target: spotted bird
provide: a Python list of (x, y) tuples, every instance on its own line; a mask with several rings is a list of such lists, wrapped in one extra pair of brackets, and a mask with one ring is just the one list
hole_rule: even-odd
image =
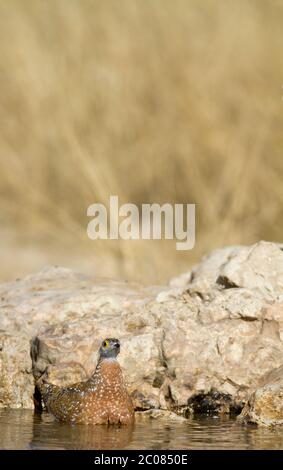
[(99, 359), (95, 370), (93, 374), (87, 381), (78, 383), (65, 387), (60, 387), (47, 382), (43, 379), (38, 380), (37, 385), (44, 403), (48, 412), (55, 416), (58, 420), (75, 423), (94, 424), (130, 424), (134, 422), (134, 409), (132, 401), (127, 391), (124, 381), (121, 368), (117, 360), (117, 356), (120, 351), (120, 344), (119, 340), (112, 338), (107, 338), (102, 343), (99, 350)]

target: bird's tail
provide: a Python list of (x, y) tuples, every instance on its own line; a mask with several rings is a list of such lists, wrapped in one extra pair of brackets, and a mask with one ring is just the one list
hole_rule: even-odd
[(49, 399), (56, 390), (57, 392), (58, 386), (52, 384), (48, 382), (47, 377), (47, 369), (36, 382), (35, 385), (35, 391), (34, 395), (35, 405), (38, 408), (42, 409), (44, 404), (45, 408), (46, 406), (47, 408)]

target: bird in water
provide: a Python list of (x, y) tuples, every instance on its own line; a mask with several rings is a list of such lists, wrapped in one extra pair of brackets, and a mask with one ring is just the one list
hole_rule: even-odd
[(78, 383), (64, 387), (60, 387), (47, 382), (43, 379), (38, 380), (37, 385), (44, 403), (48, 412), (55, 416), (58, 420), (75, 423), (92, 424), (130, 424), (134, 422), (134, 407), (125, 385), (121, 368), (117, 360), (117, 357), (120, 351), (120, 344), (119, 340), (112, 338), (107, 338), (102, 343), (99, 350), (99, 359), (95, 370), (93, 374), (87, 381)]

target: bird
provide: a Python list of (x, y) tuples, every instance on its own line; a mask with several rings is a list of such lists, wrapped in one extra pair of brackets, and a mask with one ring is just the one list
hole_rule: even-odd
[(49, 383), (42, 376), (37, 383), (37, 387), (47, 411), (53, 415), (58, 420), (72, 423), (91, 424), (95, 425), (104, 424), (108, 424), (129, 425), (134, 423), (134, 407), (131, 398), (128, 393), (124, 380), (121, 368), (118, 362), (117, 357), (120, 351), (120, 341), (115, 338), (105, 338), (99, 349), (99, 358), (95, 371), (89, 379), (83, 382), (76, 383), (70, 386), (62, 387)]

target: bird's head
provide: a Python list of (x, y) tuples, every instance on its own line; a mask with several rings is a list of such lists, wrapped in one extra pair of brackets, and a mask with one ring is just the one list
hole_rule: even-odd
[(99, 355), (100, 359), (112, 358), (116, 358), (120, 351), (120, 342), (118, 339), (112, 338), (108, 338), (104, 339), (100, 347), (99, 351)]

